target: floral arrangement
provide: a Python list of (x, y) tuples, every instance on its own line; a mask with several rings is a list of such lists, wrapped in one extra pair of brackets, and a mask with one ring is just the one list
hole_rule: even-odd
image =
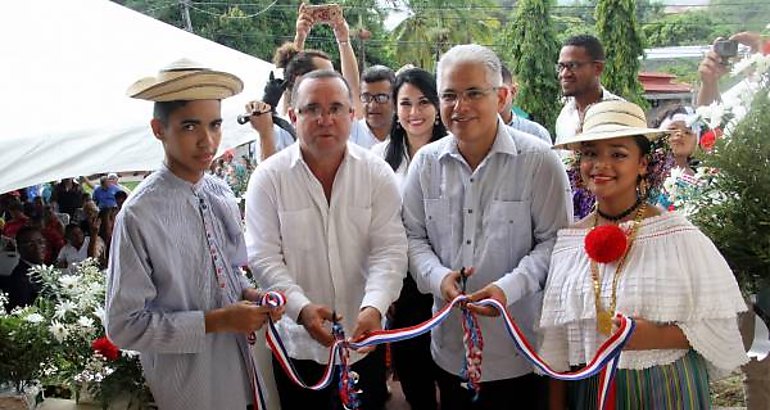
[[(719, 102), (701, 110), (704, 122), (715, 132), (715, 142), (712, 151), (703, 156), (702, 165), (708, 169), (706, 181), (695, 198), (692, 219), (713, 241), (727, 260), (743, 290), (752, 293), (770, 287), (770, 253), (770, 221), (767, 211), (770, 207), (770, 55), (757, 53), (737, 63), (732, 73), (746, 76), (732, 91), (723, 94), (723, 102)], [(733, 114), (727, 119), (726, 112)], [(718, 136), (717, 129), (723, 132)]]
[(36, 385), (36, 381), (44, 377), (45, 364), (51, 360), (50, 352), (53, 345), (53, 341), (44, 317), (36, 307), (16, 308), (11, 313), (6, 313), (7, 298), (0, 291), (0, 383), (5, 382), (13, 389), (14, 394), (22, 394)]
[[(122, 351), (105, 336), (103, 323), (104, 315), (105, 276), (96, 260), (88, 259), (77, 265), (73, 272), (59, 270), (53, 267), (41, 265), (33, 267), (28, 275), (41, 284), (41, 292), (33, 306), (17, 310), (0, 318), (0, 329), (12, 326), (25, 332), (21, 333), (17, 330), (15, 339), (0, 342), (0, 355), (3, 365), (16, 366), (24, 363), (31, 368), (24, 374), (24, 381), (41, 380), (45, 385), (69, 386), (77, 398), (84, 392), (92, 396), (104, 407), (119, 398), (128, 398), (130, 408), (143, 408), (152, 400), (143, 378), (137, 352)], [(4, 343), (9, 346), (8, 353), (16, 349), (25, 353), (5, 359), (6, 350)], [(0, 371), (0, 380), (16, 380)], [(40, 354), (36, 358), (27, 360), (30, 350)], [(4, 336), (9, 332), (1, 331)]]

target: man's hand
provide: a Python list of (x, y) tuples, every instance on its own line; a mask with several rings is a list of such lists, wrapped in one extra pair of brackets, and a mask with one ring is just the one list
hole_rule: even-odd
[[(298, 318), (298, 322), (303, 325), (312, 338), (321, 344), (327, 347), (331, 346), (335, 340), (328, 326), (325, 326), (326, 321), (331, 323), (334, 320), (333, 315), (333, 311), (327, 306), (315, 304), (311, 303), (302, 308)], [(342, 320), (339, 315), (336, 320)]]
[(467, 305), (468, 309), (477, 314), (485, 316), (495, 317), (501, 314), (494, 306), (482, 306), (471, 303), (486, 299), (491, 298), (496, 300), (502, 304), (502, 306), (507, 306), (507, 299), (503, 290), (494, 284), (490, 284), (468, 296), (470, 301)]
[(261, 101), (252, 101), (247, 103), (245, 107), (246, 112), (251, 113), (250, 118), (250, 125), (263, 137), (269, 133), (272, 129), (273, 123), (271, 113), (271, 106)]
[(702, 82), (706, 85), (712, 85), (716, 86), (720, 78), (724, 76), (728, 71), (728, 66), (722, 63), (722, 58), (712, 49), (707, 52), (700, 64), (698, 69)]
[[(462, 276), (460, 271), (453, 271), (443, 278), (440, 286), (441, 292), (441, 297), (448, 303), (453, 300), (462, 293), (459, 285)], [(465, 277), (470, 277), (475, 272), (475, 268), (472, 267), (465, 270)]]
[[(381, 322), (382, 317), (380, 313), (375, 307), (367, 306), (360, 311), (357, 320), (356, 326), (353, 332), (351, 339), (354, 343), (366, 337), (370, 332), (382, 329)], [(358, 350), (359, 353), (365, 354), (375, 350), (375, 346), (370, 346)]]
[(747, 32), (743, 32), (737, 33), (731, 36), (729, 40), (734, 40), (741, 44), (745, 45), (750, 47), (752, 53), (755, 53), (761, 50), (762, 42), (761, 35), (757, 32)]
[(270, 308), (265, 306), (259, 306), (251, 302), (245, 301), (241, 301), (221, 308), (210, 311), (205, 314), (205, 321), (206, 333), (231, 332), (247, 334), (259, 330), (267, 320), (268, 316), (272, 313)]
[[(261, 302), (264, 293), (254, 288), (248, 288), (243, 291), (242, 295), (243, 299), (249, 301), (257, 303)], [(277, 308), (273, 308), (269, 306), (265, 306), (269, 308), (269, 315), (273, 322), (276, 322), (280, 320), (285, 311), (285, 306), (281, 306)]]

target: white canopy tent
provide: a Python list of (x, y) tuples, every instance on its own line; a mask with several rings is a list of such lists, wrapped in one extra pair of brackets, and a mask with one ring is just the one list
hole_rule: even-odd
[(163, 157), (162, 145), (152, 135), (148, 124), (152, 114), (152, 103), (128, 98), (125, 89), (140, 77), (154, 75), (158, 69), (182, 57), (193, 59), (213, 68), (234, 73), (245, 82), (244, 92), (223, 102), (223, 138), (220, 151), (251, 141), (257, 136), (249, 125), (237, 125), (236, 116), (243, 112), (246, 101), (260, 97), (272, 64), (207, 40), (106, 0), (40, 0), (4, 3), (0, 21), (0, 88), (3, 100), (0, 116), (3, 125), (0, 132), (0, 193), (60, 178), (112, 171), (154, 170), (160, 165)]

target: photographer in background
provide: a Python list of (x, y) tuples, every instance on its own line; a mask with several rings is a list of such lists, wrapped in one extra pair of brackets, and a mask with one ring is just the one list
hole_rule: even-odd
[(696, 102), (698, 106), (708, 105), (721, 98), (718, 87), (719, 79), (730, 71), (729, 59), (737, 55), (737, 47), (739, 43), (749, 47), (754, 54), (763, 48), (763, 40), (758, 32), (742, 32), (733, 35), (727, 40), (719, 38), (715, 40), (714, 45), (701, 62), (698, 69), (702, 83)]

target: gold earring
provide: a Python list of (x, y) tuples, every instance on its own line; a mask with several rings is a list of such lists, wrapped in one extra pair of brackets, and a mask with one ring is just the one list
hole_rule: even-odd
[(646, 180), (643, 176), (640, 176), (640, 180), (637, 186), (637, 191), (639, 198), (644, 199), (646, 199), (648, 194), (648, 184)]

